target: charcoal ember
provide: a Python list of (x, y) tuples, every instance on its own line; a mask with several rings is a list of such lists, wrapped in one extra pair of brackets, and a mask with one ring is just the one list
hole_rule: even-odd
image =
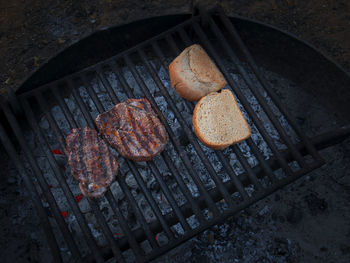
[(145, 169), (149, 166), (147, 166), (147, 162), (135, 162), (135, 166), (138, 168)]
[(268, 213), (270, 210), (269, 206), (265, 205), (264, 208), (259, 211), (259, 215), (262, 216)]
[(120, 184), (115, 183), (111, 185), (110, 189), (117, 201), (118, 200), (123, 200), (125, 198), (125, 194), (124, 193), (119, 185)]
[(162, 246), (168, 243), (168, 239), (166, 235), (162, 233), (161, 233), (157, 235), (156, 238), (157, 241), (160, 246)]
[(182, 113), (181, 111), (181, 116), (183, 117), (185, 121), (188, 125), (192, 126), (192, 120), (193, 116), (192, 113), (189, 113), (185, 111), (183, 111)]
[(42, 118), (39, 124), (40, 127), (45, 130), (50, 128), (49, 123), (46, 119), (47, 118)]
[(134, 176), (131, 172), (128, 172), (125, 178), (125, 181), (127, 185), (131, 188), (136, 189), (139, 187), (136, 180)]
[(158, 182), (154, 179), (147, 182), (147, 188), (153, 191), (159, 192), (158, 191), (160, 190), (160, 186)]
[(106, 216), (110, 215), (109, 210), (110, 209), (106, 206), (104, 206), (101, 210), (102, 213)]
[(179, 101), (181, 102), (176, 103), (177, 108), (179, 111), (180, 112), (184, 111), (185, 110), (185, 106), (183, 101)]
[(166, 182), (172, 179), (173, 177), (172, 178), (172, 173), (168, 172), (166, 172), (162, 174), (162, 179)]
[(85, 213), (83, 214), (90, 212), (91, 210), (89, 203), (87, 199), (88, 198), (83, 198), (79, 203), (79, 207), (82, 213)]
[(57, 163), (60, 167), (65, 167), (67, 164), (67, 159), (65, 155), (63, 154), (53, 154), (55, 159)]
[(154, 98), (156, 103), (157, 103), (158, 107), (160, 110), (161, 111), (164, 113), (165, 112), (167, 112), (168, 105), (164, 97), (162, 96), (158, 97), (156, 97)]

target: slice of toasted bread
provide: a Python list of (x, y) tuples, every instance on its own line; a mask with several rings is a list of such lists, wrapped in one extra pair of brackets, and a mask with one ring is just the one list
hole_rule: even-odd
[(226, 85), (226, 81), (221, 73), (205, 51), (200, 45), (196, 44), (186, 48), (178, 57), (173, 60), (169, 67), (169, 72), (171, 84), (176, 90), (180, 96), (190, 101), (196, 101), (211, 92), (217, 91), (221, 89)]
[(250, 137), (251, 131), (249, 126), (238, 106), (233, 94), (230, 90), (225, 89), (220, 92), (213, 92), (204, 97), (196, 104), (193, 115), (193, 125), (196, 134), (203, 144), (213, 149), (221, 150), (231, 145), (242, 141)]

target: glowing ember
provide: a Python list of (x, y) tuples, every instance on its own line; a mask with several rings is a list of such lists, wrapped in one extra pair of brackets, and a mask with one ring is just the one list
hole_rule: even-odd
[(75, 199), (78, 204), (83, 198), (85, 196), (82, 194), (78, 194), (80, 195), (75, 196)]
[(64, 211), (60, 213), (62, 214), (61, 215), (65, 218), (68, 216), (68, 213)]
[(64, 155), (59, 149), (55, 149), (50, 151), (54, 154), (60, 155)]

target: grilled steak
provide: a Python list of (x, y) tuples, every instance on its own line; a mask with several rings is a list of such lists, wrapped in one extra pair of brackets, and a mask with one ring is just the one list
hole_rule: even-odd
[(119, 165), (115, 158), (112, 154), (106, 143), (98, 134), (95, 130), (88, 127), (82, 128), (74, 128), (66, 138), (66, 146), (68, 154), (68, 163), (71, 169), (71, 172), (74, 178), (79, 181), (79, 187), (83, 195), (90, 197), (101, 197), (106, 192), (108, 188), (114, 180), (118, 171)]
[(101, 133), (104, 137), (119, 153), (123, 157), (137, 161), (146, 161), (150, 160), (160, 153), (164, 149), (168, 139), (168, 135), (164, 127), (152, 109), (148, 99), (128, 99), (127, 101), (118, 104), (108, 111), (98, 115), (95, 121)]

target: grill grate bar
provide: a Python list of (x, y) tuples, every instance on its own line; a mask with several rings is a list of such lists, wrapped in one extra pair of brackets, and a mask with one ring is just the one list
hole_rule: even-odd
[(130, 229), (124, 217), (120, 211), (118, 207), (118, 205), (110, 189), (106, 192), (106, 197), (111, 206), (113, 211), (117, 218), (120, 222), (120, 226), (130, 245), (136, 255), (137, 261), (142, 262), (142, 259), (144, 255), (144, 253), (137, 242)]
[[(244, 200), (249, 198), (249, 197), (242, 184), (238, 179), (236, 173), (230, 165), (223, 153), (224, 152), (217, 150), (219, 151), (215, 151), (215, 153), (225, 169), (227, 173), (230, 177), (236, 187), (236, 188)], [(194, 104), (189, 102), (187, 102), (188, 107), (193, 111), (194, 109)]]
[(59, 91), (58, 91), (56, 86), (55, 85), (52, 89), (52, 91), (59, 104), (60, 107), (65, 117), (68, 121), (68, 123), (71, 129), (74, 127), (78, 127), (78, 126), (75, 120), (71, 114)]
[[(106, 221), (99, 208), (97, 201), (87, 197), (88, 202), (96, 217), (104, 233), (104, 235), (110, 244), (114, 255), (120, 262), (125, 262), (121, 255), (119, 247), (115, 241)], [(65, 149), (65, 142), (64, 144), (65, 139), (62, 133), (48, 108), (47, 104), (40, 92), (36, 92), (36, 98), (46, 117), (51, 127), (55, 133), (58, 140), (60, 144), (62, 149)], [(67, 152), (65, 156), (68, 156)]]
[(52, 212), (67, 244), (72, 252), (73, 257), (80, 258), (81, 256), (77, 246), (61, 214), (61, 212), (55, 200), (43, 175), (28, 146), (24, 139), (24, 136), (13, 114), (5, 103), (1, 103), (2, 109), (14, 132), (25, 155), (31, 166), (33, 173), (36, 177), (42, 190), (46, 200), (49, 204)]
[(292, 142), (288, 137), (281, 125), (279, 121), (277, 120), (270, 107), (268, 106), (266, 101), (261, 94), (258, 89), (255, 88), (246, 71), (243, 67), (238, 64), (238, 59), (232, 48), (228, 43), (226, 39), (221, 31), (212, 18), (208, 16), (210, 26), (213, 33), (218, 37), (219, 41), (229, 55), (229, 56), (244, 79), (249, 88), (263, 108), (269, 118), (290, 150), (295, 159), (299, 164), (302, 168), (306, 165), (303, 158)]
[(143, 229), (143, 230), (147, 237), (147, 239), (150, 243), (153, 249), (154, 248), (158, 248), (159, 246), (154, 237), (153, 232), (150, 228), (135, 199), (131, 193), (125, 182), (123, 178), (117, 177), (118, 182), (120, 186), (125, 193), (130, 203), (132, 208), (135, 215), (139, 220), (138, 221)]
[(271, 90), (270, 86), (262, 73), (261, 73), (248, 49), (243, 42), (234, 26), (230, 20), (225, 16), (224, 16), (221, 11), (220, 18), (223, 23), (228, 30), (229, 34), (237, 43), (247, 59), (250, 66), (260, 82), (264, 88), (275, 104), (286, 118), (297, 134), (301, 139), (305, 145), (308, 151), (317, 161), (321, 161), (322, 159), (319, 154), (309, 141), (304, 133), (300, 129), (297, 125), (294, 118), (285, 108), (274, 92)]
[[(169, 137), (172, 141), (179, 155), (186, 167), (191, 177), (195, 183), (199, 190), (201, 194), (204, 198), (210, 210), (215, 213), (219, 213), (213, 201), (204, 186), (202, 182), (194, 170), (187, 155), (182, 148), (179, 141), (173, 132), (161, 111), (155, 106), (155, 102), (153, 101), (152, 105), (157, 114), (166, 128), (169, 135)], [(127, 92), (131, 90), (129, 86), (122, 75), (120, 74), (118, 69), (113, 65), (114, 72), (121, 83), (124, 90)], [(197, 219), (201, 221), (203, 217), (201, 213), (199, 218)], [(132, 97), (133, 95), (131, 92), (130, 96)]]
[[(241, 183), (237, 178), (237, 175), (233, 169), (230, 165), (225, 157), (221, 151), (215, 151), (215, 153), (222, 164), (227, 173), (233, 181), (235, 183), (236, 187), (242, 198), (242, 199), (246, 199), (249, 198)], [(159, 83), (160, 81), (157, 75), (151, 68), (147, 60), (146, 58), (145, 60), (145, 55), (141, 48), (138, 51), (144, 62), (146, 66), (152, 73), (154, 79), (158, 79)], [(172, 38), (170, 34), (166, 41), (171, 45), (171, 46), (174, 51), (177, 55), (179, 50)], [(193, 112), (193, 105), (189, 101), (185, 101), (186, 104), (189, 109)], [(189, 40), (189, 38), (182, 31), (182, 35), (183, 39), (186, 43), (187, 44)], [(162, 66), (166, 69), (167, 68), (164, 61), (165, 60), (161, 60), (164, 62)]]
[[(217, 188), (210, 189), (209, 193), (215, 202), (220, 201), (221, 195)], [(265, 176), (263, 171), (260, 166), (255, 166), (251, 169), (253, 169), (258, 178), (262, 178)], [(249, 180), (246, 174), (239, 174), (239, 180), (245, 185), (249, 185)], [(224, 183), (226, 188), (231, 192), (235, 192), (235, 187), (232, 181), (228, 181)], [(269, 165), (275, 169), (279, 168), (278, 163), (275, 158), (268, 160)], [(173, 224), (177, 223), (176, 218), (170, 213), (165, 215), (168, 221)], [(181, 209), (185, 215), (190, 215), (190, 209), (187, 203), (181, 207)], [(201, 197), (197, 197), (196, 202), (202, 207), (200, 208), (205, 208), (205, 203)], [(288, 177), (276, 183), (280, 186), (283, 185), (293, 177)], [(261, 192), (257, 193), (254, 199), (259, 200), (264, 193), (265, 192)], [(289, 158), (290, 154), (288, 151), (283, 151), (283, 155), (287, 158)], [(294, 175), (297, 179), (304, 171), (301, 170)], [(251, 199), (242, 202), (246, 205), (249, 205), (251, 203)], [(157, 226), (152, 224), (152, 229), (155, 229), (154, 231), (158, 231), (156, 229), (160, 229)], [(314, 167), (320, 166), (316, 162), (313, 166)], [(211, 224), (209, 220), (206, 224)], [(135, 233), (139, 232), (135, 230)], [(135, 235), (139, 237), (139, 235), (135, 234)], [(142, 237), (139, 239), (142, 240)], [(299, 144), (298, 147), (299, 149)]]
[[(260, 152), (258, 148), (254, 142), (251, 138), (247, 138), (246, 142), (257, 159), (261, 165), (265, 172), (268, 176), (271, 182), (275, 182), (276, 180), (275, 175), (274, 177), (273, 172)], [(189, 39), (185, 30), (182, 30), (182, 34), (184, 38)], [(239, 148), (238, 146), (234, 145), (234, 147)], [(253, 116), (256, 113), (252, 112)], [(244, 105), (243, 101), (242, 104)], [(248, 166), (250, 165), (248, 164), (247, 164)]]
[[(247, 195), (241, 184), (239, 180), (235, 177), (234, 172), (223, 155), (220, 151), (216, 152), (220, 160), (223, 164), (224, 165), (226, 170), (230, 171), (228, 173), (230, 177), (235, 183), (237, 185), (237, 189), (243, 198), (247, 198)], [(256, 185), (257, 189), (261, 189), (262, 187), (260, 183), (255, 176), (245, 158), (241, 158), (240, 163), (244, 162), (244, 167), (247, 170), (252, 182)], [(140, 53), (145, 64), (150, 70), (153, 78), (156, 82), (157, 83), (162, 86), (161, 82), (158, 77), (156, 73), (151, 68), (148, 63), (144, 53)], [(167, 66), (165, 62), (164, 56), (158, 46), (158, 53), (155, 49), (155, 52), (162, 64), (165, 70)], [(187, 35), (183, 34), (184, 32), (184, 30), (182, 34), (187, 43), (188, 38)], [(192, 106), (188, 106), (188, 104), (184, 104), (189, 108), (192, 108)], [(239, 148), (235, 144), (233, 147)], [(176, 46), (173, 47), (177, 50)], [(241, 153), (240, 155), (242, 157), (243, 157)]]
[(191, 42), (190, 38), (182, 27), (178, 30), (180, 36), (182, 40), (182, 42), (183, 42), (187, 45), (185, 46), (190, 46), (192, 44), (192, 40)]
[[(248, 145), (251, 149), (253, 153), (261, 164), (266, 173), (272, 182), (274, 182), (276, 179), (273, 174), (273, 172), (269, 166), (267, 164), (265, 160), (258, 149), (254, 142), (253, 142), (251, 138), (248, 138), (246, 141)], [(167, 40), (168, 44), (170, 45), (173, 50), (174, 53), (177, 54), (179, 53), (179, 50), (177, 46), (175, 45), (173, 40), (171, 36), (169, 36)], [(186, 34), (184, 30), (183, 32), (183, 36), (186, 36)], [(165, 64), (164, 67), (166, 67)]]
[(235, 93), (238, 98), (244, 106), (249, 115), (253, 120), (256, 126), (272, 151), (275, 155), (279, 162), (281, 166), (285, 171), (289, 175), (293, 174), (285, 159), (283, 159), (280, 153), (277, 149), (272, 140), (270, 136), (266, 131), (261, 122), (257, 116), (247, 100), (233, 79), (224, 66), (220, 58), (205, 34), (196, 21), (193, 25), (195, 31), (203, 43), (208, 49), (209, 52), (213, 57), (228, 82), (230, 87)]
[(88, 245), (92, 251), (97, 262), (103, 262), (103, 258), (97, 245), (95, 241), (84, 217), (81, 212), (67, 183), (50, 150), (48, 143), (42, 133), (31, 109), (26, 99), (22, 99), (21, 101), (27, 118), (40, 143), (38, 146), (40, 148), (41, 152), (45, 153), (48, 158), (49, 163), (66, 197), (69, 204), (75, 215), (78, 220), (77, 221), (84, 234), (87, 239)]
[(246, 141), (247, 144), (254, 155), (255, 156), (265, 172), (268, 176), (271, 182), (276, 182), (276, 179), (273, 173), (273, 171), (266, 161), (261, 153), (258, 148), (254, 141), (250, 138), (249, 137)]
[[(221, 152), (217, 151), (216, 153), (219, 159), (222, 163), (227, 173), (234, 182), (238, 191), (243, 199), (247, 199), (248, 195), (245, 191), (240, 181), (237, 179), (236, 174), (232, 168), (228, 163)], [(154, 69), (149, 63), (146, 58), (144, 51), (140, 48), (138, 51), (139, 55), (142, 59), (148, 70), (152, 76), (155, 81), (160, 85), (161, 81), (155, 72)], [(189, 104), (191, 103), (186, 103), (188, 107), (189, 108), (193, 107)], [(162, 84), (163, 88), (166, 88), (163, 86)]]
[(175, 213), (179, 219), (180, 222), (185, 231), (190, 231), (191, 229), (184, 216), (178, 206), (167, 185), (166, 185), (161, 177), (161, 174), (154, 161), (149, 161), (149, 166), (150, 166), (153, 173), (160, 186), (163, 191), (163, 192), (170, 204)]
[[(42, 204), (41, 200), (37, 191), (35, 187), (25, 171), (23, 166), (19, 159), (19, 158), (14, 147), (6, 133), (4, 129), (0, 122), (0, 139), (3, 144), (5, 149), (9, 154), (12, 160), (13, 160), (18, 171), (22, 177), (33, 201), (39, 215), (41, 224), (43, 225), (44, 232), (46, 236), (52, 255), (53, 262), (62, 262), (62, 259), (58, 245), (49, 222), (48, 216)], [(81, 257), (79, 252), (76, 247), (73, 248), (77, 249), (73, 252), (74, 259), (77, 260)]]
[[(234, 204), (231, 197), (227, 190), (223, 185), (221, 181), (217, 176), (215, 171), (211, 164), (205, 155), (202, 149), (196, 140), (193, 136), (181, 114), (178, 111), (176, 106), (170, 98), (169, 93), (168, 96), (164, 96), (164, 97), (172, 109), (175, 115), (181, 124), (188, 138), (193, 145), (202, 162), (212, 177), (212, 178), (220, 191), (224, 197), (226, 202), (228, 203), (231, 208)], [(137, 82), (149, 101), (154, 105), (152, 105), (156, 110), (156, 104), (152, 96), (148, 90), (147, 87), (135, 69), (135, 67), (129, 57), (125, 55), (124, 59), (130, 70)], [(165, 90), (164, 86), (159, 86), (159, 88)]]
[(259, 181), (254, 173), (254, 172), (250, 166), (247, 161), (244, 157), (241, 151), (237, 145), (232, 145), (231, 148), (237, 157), (241, 165), (242, 165), (246, 172), (251, 182), (257, 187), (257, 191), (261, 191), (263, 188), (263, 187)]
[[(295, 172), (293, 176), (286, 177), (283, 179), (277, 182), (270, 187), (264, 192), (257, 193), (254, 199), (250, 199), (247, 201), (241, 203), (234, 208), (223, 212), (223, 217), (216, 217), (207, 222), (209, 226), (219, 224), (225, 221), (225, 219), (235, 214), (239, 211), (262, 199), (267, 196), (278, 190), (282, 187), (292, 182), (301, 177), (305, 173), (305, 169), (301, 169)], [(167, 245), (158, 249), (158, 250), (154, 251), (150, 254), (146, 255), (147, 260), (154, 258), (164, 253), (170, 249), (190, 239), (192, 236), (200, 233), (207, 229), (206, 225), (202, 225), (197, 228), (193, 230), (194, 234), (185, 234), (182, 239), (175, 240), (176, 243)], [(311, 169), (316, 169), (321, 164), (317, 163), (310, 164)], [(213, 189), (213, 193), (214, 192), (218, 193), (217, 189)], [(231, 181), (226, 183), (232, 186)]]
[[(196, 216), (200, 221), (202, 223), (204, 219), (197, 204), (194, 202), (192, 197), (182, 178), (179, 174), (177, 170), (171, 161), (169, 156), (168, 155), (164, 150), (161, 154), (167, 166), (170, 170), (172, 174), (177, 182), (182, 192), (185, 196), (187, 201), (191, 203), (192, 209)], [(98, 73), (100, 79), (105, 87), (108, 91), (111, 96), (112, 102), (115, 104), (119, 103), (120, 101), (116, 96), (109, 82), (105, 77), (103, 73)], [(125, 86), (123, 86), (123, 89), (127, 90), (129, 89), (125, 89)], [(129, 97), (132, 97), (131, 93)]]
[[(130, 245), (136, 255), (136, 257), (137, 261), (141, 262), (143, 260), (141, 260), (144, 254), (137, 242), (135, 238), (131, 233), (131, 231), (124, 217), (120, 211), (117, 204), (115, 199), (110, 189), (108, 189), (105, 196), (110, 204), (113, 211), (117, 217), (117, 218), (120, 222), (120, 225), (129, 242)], [(68, 109), (67, 105), (64, 103), (61, 95), (59, 91), (58, 92), (55, 86), (52, 90), (53, 90), (56, 99), (57, 99), (62, 110), (63, 110), (64, 107), (66, 110), (66, 118), (68, 119), (74, 120), (74, 121), (69, 122), (70, 130), (79, 126), (75, 125), (74, 126), (75, 121), (72, 115), (72, 114)]]
[[(150, 242), (153, 247), (157, 247), (158, 246), (154, 239), (153, 234), (146, 223), (146, 220), (143, 215), (140, 209), (130, 191), (127, 187), (123, 179), (118, 176), (117, 177), (118, 182), (130, 201), (134, 210), (135, 214), (139, 219), (140, 217), (140, 221), (139, 221), (144, 228), (146, 234), (147, 234), (149, 242)], [(74, 95), (75, 100), (77, 100), (79, 106), (82, 113), (83, 113), (85, 120), (89, 123), (90, 127), (95, 127), (93, 120), (81, 98), (80, 94), (73, 88), (73, 96), (75, 92), (75, 97)], [(127, 160), (127, 164), (129, 168), (130, 170), (131, 168), (130, 164)], [(67, 82), (71, 85), (72, 85), (71, 81)]]
[[(141, 175), (133, 162), (126, 160), (136, 180), (140, 186), (141, 190), (144, 194), (148, 203), (150, 206), (163, 227), (164, 231), (168, 234), (169, 239), (173, 239), (173, 234), (166, 222), (162, 216), (162, 214), (153, 197), (147, 189), (147, 188), (143, 180)], [(99, 112), (101, 113), (105, 111), (105, 110), (103, 106), (97, 97), (97, 96), (92, 87), (85, 82), (84, 83), (84, 84), (90, 96), (94, 102), (94, 103), (97, 107)], [(91, 116), (90, 114), (90, 118), (92, 118)]]
[[(184, 228), (187, 231), (191, 230), (186, 220), (182, 214), (175, 200), (171, 194), (169, 189), (162, 179), (159, 171), (153, 161), (150, 161), (146, 164), (152, 169), (154, 176), (155, 174), (156, 179), (160, 185), (160, 186), (164, 193), (172, 208), (175, 212), (179, 219), (181, 224)], [(93, 88), (85, 82), (83, 83), (88, 86), (88, 91), (89, 95), (93, 98), (93, 100), (97, 106), (99, 111), (102, 112), (105, 110), (103, 106), (98, 99), (96, 94), (93, 90)], [(155, 202), (153, 198), (152, 200), (150, 201)]]
[(115, 240), (111, 231), (107, 223), (105, 218), (100, 210), (99, 206), (96, 200), (92, 200), (88, 198), (88, 202), (94, 213), (97, 219), (98, 223), (102, 228), (102, 230), (111, 247), (112, 251), (116, 258), (117, 262), (125, 262), (120, 250), (119, 245), (116, 240)]
[[(162, 179), (159, 171), (153, 161), (150, 161), (146, 163), (152, 170), (156, 178), (168, 201), (169, 201), (172, 208), (174, 210), (180, 221), (180, 222), (185, 229), (187, 231), (191, 230), (186, 220), (182, 214), (176, 202), (171, 194), (169, 189)], [(105, 111), (105, 109), (99, 100), (95, 92), (91, 86), (91, 85), (87, 84), (86, 79), (85, 79), (84, 83), (87, 87), (88, 92), (90, 96), (93, 100), (94, 102), (97, 106), (100, 113)], [(155, 201), (152, 196), (153, 195), (150, 195), (152, 204), (156, 202)], [(162, 213), (159, 210), (160, 214)]]
[[(191, 133), (186, 124), (185, 121), (178, 111), (176, 105), (172, 102), (171, 106), (175, 106), (176, 107), (172, 107), (177, 118), (180, 116), (181, 120), (178, 119), (182, 124), (185, 131), (190, 141), (194, 146), (198, 154), (206, 168), (211, 175), (215, 183), (229, 205), (231, 208), (234, 204), (231, 197), (227, 190), (223, 185), (221, 181), (218, 177), (215, 171), (210, 162), (207, 158), (202, 149)], [(143, 80), (140, 76), (138, 72), (137, 72), (133, 63), (128, 56), (124, 57), (126, 63), (131, 71), (139, 86), (142, 89), (146, 96), (151, 98), (154, 100), (152, 96), (149, 92), (147, 87)], [(171, 101), (170, 96), (168, 98), (164, 97), (167, 101)], [(156, 107), (156, 104), (153, 106)]]

